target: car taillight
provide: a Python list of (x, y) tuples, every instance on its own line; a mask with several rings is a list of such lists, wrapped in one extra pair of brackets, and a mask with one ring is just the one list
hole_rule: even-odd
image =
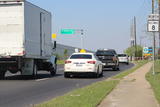
[(113, 57), (113, 61), (116, 61), (118, 59), (115, 57)]
[(65, 64), (67, 64), (71, 63), (71, 61), (65, 61)]
[(97, 62), (95, 61), (88, 61), (87, 63), (91, 64), (95, 64)]

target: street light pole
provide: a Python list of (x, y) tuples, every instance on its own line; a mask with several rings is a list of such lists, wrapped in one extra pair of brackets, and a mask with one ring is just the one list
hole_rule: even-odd
[(85, 30), (81, 29), (81, 49), (84, 49), (83, 44), (83, 39), (84, 31)]
[(75, 29), (77, 35), (78, 33), (80, 36), (81, 41), (80, 39), (80, 45), (81, 47), (79, 48), (84, 49), (84, 41), (83, 43), (84, 39), (84, 30), (82, 29)]

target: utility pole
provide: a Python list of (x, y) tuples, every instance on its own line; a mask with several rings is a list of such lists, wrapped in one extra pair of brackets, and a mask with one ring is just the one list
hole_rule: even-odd
[(136, 17), (134, 17), (134, 38), (135, 42), (134, 40), (135, 44), (134, 42), (135, 48), (135, 59), (137, 55), (137, 40), (135, 39), (137, 39), (136, 35), (137, 37), (136, 32)]
[[(160, 0), (158, 0), (158, 4), (159, 16), (159, 26), (160, 24)], [(159, 28), (159, 44), (158, 49), (158, 53), (159, 55), (160, 47), (160, 25)]]
[[(130, 46), (133, 47), (134, 46), (134, 42), (133, 29), (133, 22), (131, 20), (130, 31)], [(133, 59), (134, 54), (133, 56), (134, 50), (132, 50), (131, 54), (132, 52), (132, 54), (130, 58), (131, 62)]]
[(152, 14), (154, 14), (154, 9), (155, 11), (154, 6), (154, 0), (152, 0)]
[(132, 48), (134, 46), (134, 42), (133, 29), (133, 23), (131, 23), (130, 30), (130, 44)]
[[(155, 75), (155, 32), (153, 32), (153, 75)], [(154, 14), (154, 0), (152, 0), (152, 14)]]

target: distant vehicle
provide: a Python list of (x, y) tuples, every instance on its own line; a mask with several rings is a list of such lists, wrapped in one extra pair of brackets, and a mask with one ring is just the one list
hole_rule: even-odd
[(96, 55), (99, 59), (101, 62), (102, 60), (103, 65), (103, 69), (107, 68), (111, 68), (116, 71), (119, 70), (119, 62), (117, 54), (115, 50), (113, 49), (99, 49), (101, 50), (97, 50)]
[(52, 44), (51, 33), (51, 26), (52, 22), (51, 21), (52, 17), (51, 13), (41, 8), (30, 3), (25, 0), (0, 0), (0, 21), (1, 19), (0, 26), (0, 79), (4, 79), (6, 71), (11, 71), (9, 72), (14, 73), (21, 72), (22, 75), (30, 75), (35, 76), (37, 75), (37, 71), (40, 70), (49, 71), (53, 76), (56, 72), (56, 57), (52, 55), (53, 47), (55, 48), (56, 46)]
[(118, 58), (120, 63), (126, 63), (128, 66), (129, 62), (129, 58), (128, 55), (124, 54), (118, 54)]
[(64, 77), (67, 77), (65, 78), (75, 75), (83, 75), (81, 74), (87, 75), (91, 75), (95, 77), (99, 77), (103, 75), (102, 66), (102, 62), (98, 60), (98, 58), (92, 53), (74, 53), (65, 61), (64, 72)]

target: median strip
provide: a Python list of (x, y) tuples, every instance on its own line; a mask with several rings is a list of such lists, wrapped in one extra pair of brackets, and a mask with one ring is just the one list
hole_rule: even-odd
[(83, 88), (77, 89), (71, 92), (64, 95), (65, 96), (60, 96), (56, 98), (38, 105), (33, 106), (36, 107), (75, 107), (76, 105), (80, 107), (96, 107), (111, 91), (116, 87), (120, 80), (122, 78), (130, 73), (131, 73), (135, 70), (139, 68), (146, 63), (148, 62), (146, 61), (141, 61), (137, 63), (136, 66), (129, 70), (125, 71), (127, 73), (122, 72), (122, 75), (121, 73), (114, 77), (113, 76), (113, 80), (106, 80), (94, 83), (93, 84)]

